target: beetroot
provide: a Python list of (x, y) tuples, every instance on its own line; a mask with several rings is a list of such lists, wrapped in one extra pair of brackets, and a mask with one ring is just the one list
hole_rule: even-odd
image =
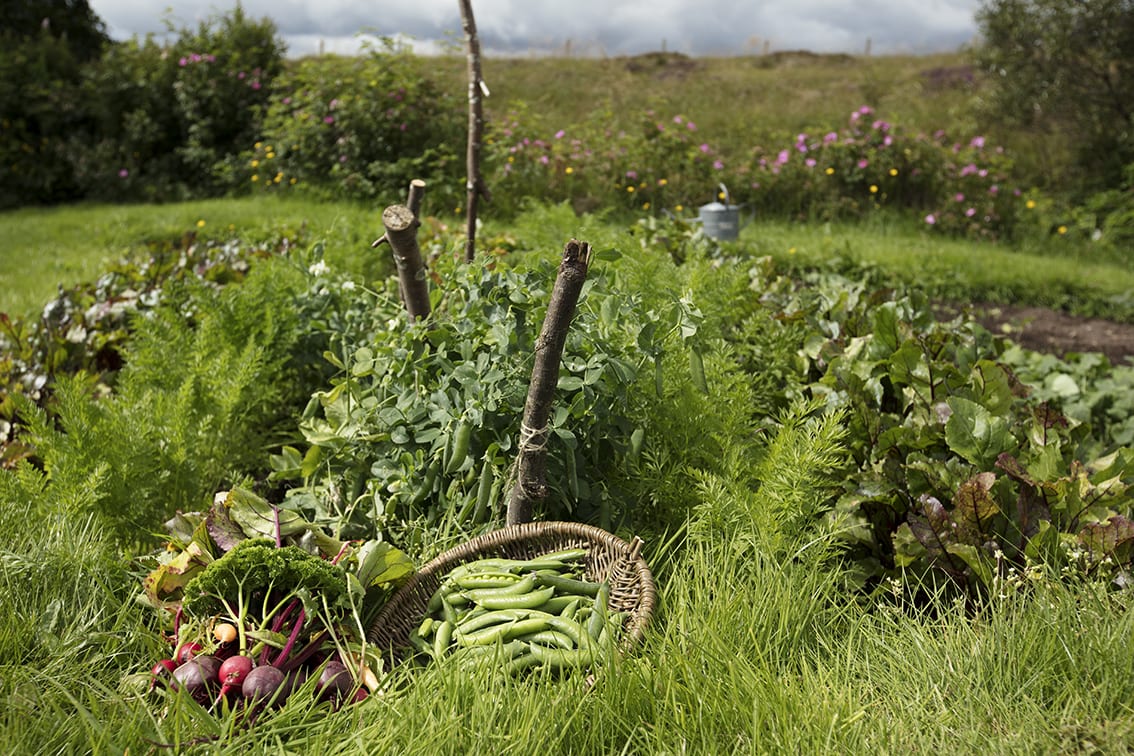
[[(279, 692), (285, 681), (285, 674), (276, 667), (266, 665), (253, 668), (244, 679), (241, 689), (244, 697), (250, 701), (269, 700)], [(276, 702), (282, 704), (285, 696), (279, 695)]]
[(220, 661), (210, 655), (200, 655), (193, 658), (177, 667), (173, 672), (173, 689), (184, 689), (190, 693), (194, 699), (203, 704), (210, 702), (213, 692), (217, 686), (217, 678), (220, 666)]
[(354, 686), (354, 680), (345, 665), (337, 661), (329, 661), (323, 669), (316, 686), (320, 698), (338, 704), (353, 692)]

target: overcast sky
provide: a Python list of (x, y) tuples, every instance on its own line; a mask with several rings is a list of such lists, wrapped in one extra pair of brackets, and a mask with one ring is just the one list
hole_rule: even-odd
[[(974, 38), (974, 13), (981, 0), (557, 0), (472, 0), (481, 43), (487, 54), (509, 55), (562, 51), (568, 41), (574, 54), (630, 55), (663, 49), (694, 55), (745, 54), (770, 49), (862, 53), (869, 38), (873, 53), (954, 51)], [(361, 33), (411, 37), (418, 53), (434, 53), (440, 44), (462, 42), (458, 1), (450, 0), (243, 0), (244, 12), (253, 17), (271, 16), (288, 45), (290, 56), (317, 52), (321, 41), (327, 52), (349, 53), (359, 49)], [(177, 27), (188, 26), (234, 8), (235, 0), (88, 0), (115, 39), (162, 32), (167, 11)]]

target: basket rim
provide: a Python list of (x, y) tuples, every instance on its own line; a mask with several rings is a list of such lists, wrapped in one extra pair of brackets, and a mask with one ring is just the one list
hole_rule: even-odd
[(631, 543), (599, 527), (583, 523), (564, 521), (540, 521), (514, 524), (480, 535), (444, 551), (425, 564), (402, 586), (389, 599), (376, 616), (367, 634), (372, 641), (379, 637), (378, 629), (389, 622), (391, 616), (405, 604), (422, 598), (420, 591), (423, 583), (437, 579), (458, 565), (477, 557), (487, 550), (504, 548), (527, 541), (549, 536), (563, 536), (601, 544), (624, 557), (631, 557), (633, 569), (639, 580), (639, 594), (634, 623), (628, 629), (624, 644), (628, 647), (638, 643), (642, 638), (645, 627), (651, 619), (658, 598), (652, 574), (645, 560), (638, 552), (640, 540)]

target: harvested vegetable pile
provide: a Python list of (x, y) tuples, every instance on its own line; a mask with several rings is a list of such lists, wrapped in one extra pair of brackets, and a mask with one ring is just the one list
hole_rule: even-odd
[(608, 611), (610, 583), (584, 580), (581, 571), (587, 550), (580, 548), (549, 553), (529, 560), (487, 558), (458, 565), (442, 579), (441, 586), (431, 597), (422, 623), (410, 636), (410, 643), (421, 660), (472, 666), (491, 663), (513, 674), (539, 668), (555, 671), (590, 668), (615, 652), (627, 613)]
[(377, 688), (381, 661), (365, 644), (365, 629), (392, 591), (413, 573), (412, 563), (404, 553), (381, 541), (339, 542), (291, 510), (282, 510), (248, 491), (238, 489), (219, 494), (207, 514), (178, 515), (169, 525), (173, 536), (159, 564), (144, 581), (145, 598), (171, 626), (171, 657), (155, 663), (151, 688), (176, 694), (183, 691), (218, 715), (243, 706), (255, 712), (266, 705), (280, 706), (297, 691), (307, 691), (335, 707), (364, 697)]

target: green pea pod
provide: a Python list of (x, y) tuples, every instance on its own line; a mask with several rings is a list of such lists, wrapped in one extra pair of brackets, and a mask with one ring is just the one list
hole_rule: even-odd
[(572, 649), (576, 646), (567, 635), (555, 630), (549, 629), (518, 637), (518, 640), (555, 648), (568, 649)]
[(494, 608), (485, 603), (485, 599), (492, 600), (499, 597), (517, 596), (530, 593), (536, 586), (536, 575), (528, 574), (513, 584), (502, 587), (470, 590), (465, 593), (471, 602), (490, 608)]
[(453, 435), (453, 445), (445, 470), (446, 475), (456, 473), (463, 465), (468, 455), (471, 443), (473, 431), (473, 425), (467, 421), (461, 421)]
[(555, 616), (548, 620), (548, 625), (550, 629), (555, 630), (564, 634), (570, 638), (574, 646), (579, 647), (583, 644), (586, 631), (579, 623), (571, 619), (562, 617)]
[(448, 650), (452, 640), (454, 629), (454, 624), (446, 620), (440, 623), (434, 636), (433, 647), (434, 657), (438, 659), (442, 658)]
[(568, 490), (572, 501), (578, 501), (579, 497), (579, 484), (577, 468), (576, 450), (567, 447), (565, 456)]
[(570, 548), (544, 554), (539, 557), (543, 560), (551, 560), (565, 562), (577, 561), (585, 558), (589, 552), (586, 548), (577, 547), (575, 548)]
[(473, 514), (473, 522), (481, 522), (488, 510), (494, 479), (494, 468), (490, 455), (486, 455), (481, 470), (478, 484), (475, 508)]
[(420, 506), (432, 492), (436, 480), (439, 473), (441, 464), (439, 460), (434, 460), (427, 469), (421, 484), (415, 491), (411, 499), (410, 503), (412, 507), (416, 508)]
[(505, 666), (505, 671), (512, 676), (537, 665), (541, 662), (530, 652), (526, 652), (510, 660)]
[(709, 391), (705, 375), (703, 360), (701, 353), (695, 349), (690, 349), (690, 358), (691, 378), (694, 386), (702, 393), (707, 395)]
[(588, 667), (594, 663), (597, 649), (593, 646), (569, 650), (548, 647), (537, 644), (529, 644), (529, 651), (537, 659), (539, 663), (555, 670), (570, 669), (580, 669)]
[(536, 610), (518, 609), (486, 611), (483, 614), (460, 621), (457, 625), (457, 630), (463, 633), (471, 633), (483, 628), (498, 624), (518, 621), (531, 618), (541, 618), (545, 619), (553, 615)]
[(510, 572), (495, 571), (493, 572), (474, 573), (457, 578), (454, 582), (461, 588), (467, 590), (505, 588), (519, 583), (522, 579), (520, 575)]
[(554, 595), (555, 588), (548, 587), (526, 593), (507, 595), (497, 595), (489, 596), (475, 602), (487, 609), (535, 609), (540, 607)]
[(609, 601), (610, 591), (610, 583), (604, 581), (600, 586), (599, 590), (595, 598), (594, 610), (588, 620), (587, 629), (587, 633), (592, 639), (597, 639), (606, 622), (608, 612), (607, 609)]
[(574, 579), (546, 573), (535, 573), (536, 582), (541, 585), (554, 587), (560, 594), (573, 594), (594, 597), (598, 595), (602, 583)]
[(548, 629), (550, 618), (537, 617), (497, 624), (469, 633), (461, 633), (457, 635), (457, 643), (461, 646), (478, 646), (511, 640), (523, 635)]
[(422, 638), (427, 638), (432, 633), (435, 622), (434, 618), (427, 615), (423, 620), (416, 632), (417, 635)]

